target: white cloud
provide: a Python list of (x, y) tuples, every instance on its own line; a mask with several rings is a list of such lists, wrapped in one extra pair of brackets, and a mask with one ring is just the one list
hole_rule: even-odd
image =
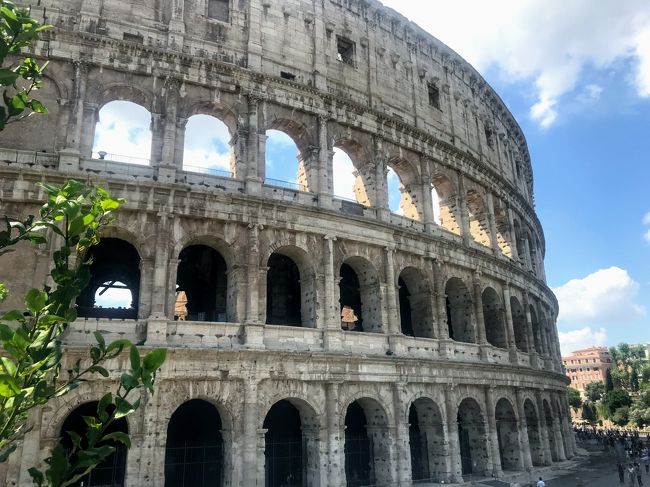
[(642, 223), (645, 225), (650, 225), (650, 212), (649, 212), (645, 214), (642, 220)]
[(635, 302), (640, 287), (629, 275), (626, 270), (616, 267), (611, 267), (599, 270), (581, 279), (573, 279), (561, 286), (553, 289), (559, 301), (559, 312), (558, 321), (566, 323), (621, 323), (627, 320), (637, 318), (645, 315), (645, 308)]
[(494, 65), (506, 80), (513, 82), (528, 80), (534, 81), (537, 99), (531, 107), (530, 116), (544, 127), (551, 125), (557, 118), (562, 97), (578, 87), (581, 75), (586, 68), (606, 69), (619, 59), (633, 59), (636, 71), (632, 77), (639, 96), (650, 96), (650, 3), (645, 0), (627, 0), (623, 2), (600, 2), (596, 4), (591, 0), (573, 0), (569, 2), (549, 2), (545, 0), (504, 0), (488, 2), (477, 2), (473, 0), (457, 0), (453, 2), (423, 2), (419, 0), (383, 0), (385, 4), (399, 11), (454, 49), (481, 72)]
[(644, 233), (644, 238), (649, 244), (650, 242), (650, 229)]
[(224, 171), (230, 171), (230, 134), (226, 125), (216, 118), (205, 115), (195, 115), (188, 120), (186, 127), (183, 158), (183, 166), (189, 170), (199, 171), (213, 169)]
[(590, 327), (585, 327), (580, 329), (564, 332), (558, 331), (558, 336), (562, 355), (567, 355), (577, 350), (594, 346), (602, 346), (606, 345), (607, 339), (607, 335), (604, 328), (600, 328), (595, 330)]
[(93, 152), (104, 151), (108, 153), (107, 159), (144, 165), (148, 164), (151, 156), (151, 134), (150, 130), (151, 120), (151, 115), (146, 109), (134, 103), (125, 101), (114, 101), (105, 105), (99, 112), (99, 121), (96, 128)]
[(585, 86), (583, 91), (578, 96), (579, 100), (584, 103), (592, 103), (597, 102), (600, 98), (603, 91), (602, 87), (596, 84), (589, 84)]

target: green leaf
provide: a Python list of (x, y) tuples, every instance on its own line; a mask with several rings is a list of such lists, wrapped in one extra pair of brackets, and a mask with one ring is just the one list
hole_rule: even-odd
[(0, 357), (0, 361), (7, 374), (14, 377), (17, 369), (16, 365), (10, 358), (6, 357)]
[(130, 351), (130, 357), (131, 367), (134, 372), (139, 372), (141, 368), (141, 364), (139, 352), (136, 346), (132, 345)]
[(2, 320), (9, 321), (17, 321), (22, 319), (23, 315), (21, 311), (17, 310), (12, 310), (2, 315)]
[(109, 372), (103, 367), (98, 365), (94, 365), (89, 368), (89, 371), (93, 373), (98, 373), (104, 377), (106, 378), (109, 377)]
[(95, 330), (94, 335), (94, 336), (99, 346), (98, 348), (103, 351), (106, 349), (105, 342), (105, 340), (101, 332)]
[(8, 68), (0, 68), (0, 86), (10, 86), (14, 84), (18, 78), (19, 74)]
[[(5, 341), (9, 341), (12, 339), (14, 331), (7, 325), (3, 323), (0, 323), (0, 340)], [(20, 318), (22, 318), (22, 315), (20, 315)], [(7, 319), (5, 318), (3, 317), (3, 319)], [(9, 314), (13, 312), (8, 313)]]
[(125, 373), (121, 375), (120, 381), (123, 387), (128, 390), (134, 389), (138, 387), (139, 383), (137, 379), (131, 375), (126, 373)]
[(133, 413), (137, 409), (133, 405), (124, 399), (116, 395), (115, 399), (116, 409), (114, 417), (115, 419), (119, 419), (123, 417), (127, 416)]
[(107, 407), (112, 403), (112, 399), (113, 397), (111, 392), (106, 393), (100, 400), (97, 407), (97, 412), (99, 417), (102, 422), (107, 422), (109, 415), (107, 411)]
[(132, 447), (131, 446), (130, 436), (126, 433), (118, 431), (108, 434), (103, 437), (103, 440), (110, 440), (119, 442), (123, 444), (128, 448)]
[(112, 352), (115, 354), (110, 357), (112, 358), (118, 355), (127, 347), (131, 347), (132, 343), (126, 339), (120, 339), (114, 341), (109, 344), (106, 350), (107, 353)]
[(30, 289), (25, 299), (25, 305), (32, 315), (36, 315), (44, 308), (47, 301), (47, 293), (43, 292), (36, 289)]
[(143, 367), (145, 371), (150, 372), (154, 372), (160, 368), (165, 361), (166, 357), (167, 349), (161, 348), (154, 350), (150, 352), (144, 357), (143, 362)]
[(15, 378), (7, 374), (0, 374), (0, 396), (5, 397), (13, 397), (21, 393), (21, 389)]

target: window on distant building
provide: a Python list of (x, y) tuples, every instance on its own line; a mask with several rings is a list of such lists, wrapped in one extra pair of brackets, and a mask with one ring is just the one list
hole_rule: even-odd
[(337, 36), (337, 60), (352, 66), (356, 65), (355, 64), (355, 43), (348, 39), (343, 37)]
[(225, 22), (229, 21), (230, 0), (208, 0), (208, 18), (214, 19)]
[(429, 105), (434, 107), (440, 109), (440, 92), (438, 87), (431, 83), (427, 83)]

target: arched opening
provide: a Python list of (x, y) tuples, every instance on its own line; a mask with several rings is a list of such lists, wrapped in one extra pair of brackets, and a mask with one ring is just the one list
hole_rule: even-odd
[(341, 265), (339, 285), (341, 317), (342, 321), (341, 325), (344, 330), (352, 331), (381, 332), (381, 303), (379, 285), (375, 270), (366, 260), (358, 257), (349, 258)]
[(520, 264), (524, 265), (526, 261), (526, 254), (524, 237), (522, 233), (521, 227), (517, 219), (513, 219), (513, 227), (517, 252), (518, 259)]
[(266, 430), (265, 437), (265, 487), (295, 487), (306, 485), (306, 456), (303, 450), (303, 438), (301, 417), (298, 409), (287, 400), (281, 400), (273, 405), (266, 416), (263, 425)]
[(507, 214), (504, 208), (495, 204), (494, 212), (496, 236), (498, 245), (502, 253), (507, 257), (512, 258), (512, 248), (509, 235), (509, 230), (510, 226)]
[(221, 254), (212, 248), (204, 245), (192, 245), (183, 249), (180, 254), (177, 274), (176, 291), (175, 318), (180, 320), (201, 321), (227, 321), (227, 298), (228, 280), (226, 263)]
[[(89, 256), (92, 260), (90, 267), (90, 280), (88, 285), (81, 293), (77, 299), (78, 313), (79, 317), (95, 318), (136, 319), (139, 305), (140, 275), (140, 257), (136, 249), (129, 243), (119, 238), (102, 238), (97, 246), (92, 247), (89, 251)], [(127, 307), (115, 307), (121, 303), (124, 304), (127, 290), (130, 294), (132, 299)], [(105, 295), (114, 296), (115, 292), (119, 292), (120, 300), (116, 301), (104, 299)]]
[(427, 398), (419, 398), (413, 402), (409, 409), (409, 433), (411, 460), (412, 481), (439, 482), (446, 477), (444, 432), (442, 418), (439, 408), (433, 401)]
[(431, 294), (428, 288), (426, 280), (420, 271), (413, 267), (408, 267), (401, 272), (398, 280), (400, 321), (402, 333), (409, 336), (430, 338), (434, 338), (433, 327), (433, 323), (431, 309)]
[[(111, 446), (115, 450), (99, 464), (88, 474), (80, 479), (77, 484), (89, 487), (98, 486), (106, 486), (123, 487), (125, 483), (127, 449), (125, 445), (117, 441), (109, 440), (100, 443), (96, 446)], [(88, 426), (84, 419), (86, 417), (98, 418), (97, 411), (98, 401), (93, 401), (79, 406), (70, 413), (63, 423), (60, 434), (62, 447), (68, 452), (73, 449), (73, 443), (69, 433), (75, 433), (81, 437), (81, 448), (87, 447)], [(125, 418), (120, 418), (112, 423), (106, 430), (105, 435), (119, 432), (128, 434), (128, 424)]]
[(421, 218), (417, 203), (421, 196), (419, 189), (418, 176), (416, 170), (406, 159), (400, 157), (396, 157), (388, 160), (387, 171), (387, 185), (389, 209), (392, 212), (413, 220), (419, 221)]
[(501, 348), (507, 348), (507, 341), (504, 316), (500, 300), (496, 292), (493, 288), (487, 287), (482, 294), (482, 299), (484, 319), (487, 342), (494, 346)]
[(310, 186), (309, 182), (308, 173), (309, 168), (306, 165), (305, 155), (301, 153), (293, 138), (284, 131), (270, 129), (265, 132), (267, 137), (265, 148), (265, 169), (264, 180), (265, 184), (294, 190), (305, 191), (309, 191)]
[(374, 189), (365, 183), (374, 180), (373, 167), (365, 164), (365, 159), (362, 146), (356, 142), (348, 139), (343, 139), (335, 142), (333, 153), (333, 193), (335, 197), (354, 202), (367, 207), (374, 205), (373, 197), (367, 192)]
[(206, 401), (198, 399), (193, 399), (181, 405), (172, 415), (167, 428), (167, 438), (165, 452), (165, 487), (199, 487), (218, 486), (222, 485), (224, 472), (223, 463), (223, 456), (222, 422), (218, 410), (211, 404)]
[(555, 436), (554, 432), (553, 423), (553, 417), (551, 409), (549, 403), (544, 398), (543, 403), (543, 412), (544, 416), (547, 435), (549, 443), (549, 447), (551, 455), (551, 460), (555, 462), (559, 461), (558, 447)]
[(371, 485), (375, 484), (386, 485), (390, 484), (390, 441), (385, 413), (377, 402), (367, 397), (353, 402), (347, 408), (345, 418), (345, 445), (344, 449), (345, 461), (346, 485), (352, 487)]
[(203, 114), (197, 114), (188, 119), (185, 128), (183, 155), (183, 170), (188, 171), (211, 174), (224, 177), (235, 176), (234, 151), (231, 145), (231, 135), (227, 126), (222, 121), (215, 117)]
[(538, 354), (542, 354), (543, 351), (540, 326), (535, 309), (533, 305), (529, 305), (529, 310), (531, 318), (531, 321), (534, 339), (535, 350)]
[(463, 475), (486, 475), (488, 470), (487, 440), (485, 422), (479, 406), (477, 402), (470, 398), (466, 398), (461, 403), (459, 407), (457, 416), (459, 447), (460, 451), (462, 472)]
[(116, 100), (105, 104), (99, 111), (92, 151), (92, 157), (96, 159), (107, 160), (143, 165), (150, 165), (152, 136), (151, 129), (151, 113), (145, 108), (131, 101)]
[(434, 207), (434, 216), (437, 215), (439, 220), (435, 220), (441, 227), (457, 235), (460, 235), (460, 222), (457, 194), (454, 186), (450, 180), (444, 175), (437, 175), (433, 178), (432, 185), (432, 196)]
[(462, 280), (458, 278), (452, 277), (447, 282), (445, 287), (447, 318), (449, 337), (453, 340), (461, 342), (476, 343), (474, 327), (472, 325), (472, 304), (469, 292)]
[(527, 331), (526, 316), (523, 308), (519, 301), (516, 297), (512, 296), (510, 299), (510, 303), (513, 321), (513, 325), (515, 338), (515, 342), (517, 349), (525, 352), (529, 352), (527, 337)]
[(467, 206), (469, 217), (470, 234), (475, 241), (480, 244), (487, 247), (491, 246), (490, 234), (487, 215), (486, 206), (480, 194), (474, 190), (468, 190), (466, 197)]
[(528, 438), (531, 455), (531, 459), (533, 466), (540, 466), (544, 464), (544, 451), (540, 435), (538, 415), (532, 402), (529, 398), (524, 401), (524, 410), (526, 421), (526, 427)]
[(302, 300), (300, 274), (299, 268), (291, 258), (275, 251), (268, 259), (266, 314), (266, 324), (297, 326), (302, 326)]
[(119, 309), (128, 309), (132, 308), (133, 298), (132, 294), (127, 285), (119, 281), (108, 281), (101, 284), (97, 289), (95, 293), (95, 306), (100, 308)]
[(497, 403), (495, 410), (495, 416), (501, 469), (509, 471), (520, 470), (521, 468), (520, 447), (519, 442), (517, 421), (515, 415), (514, 410), (510, 402), (502, 397)]

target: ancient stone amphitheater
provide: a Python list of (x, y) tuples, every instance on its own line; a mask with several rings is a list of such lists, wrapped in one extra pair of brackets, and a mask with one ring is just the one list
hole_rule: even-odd
[[(403, 486), (415, 483), (457, 483), (484, 477), (513, 475), (566, 460), (575, 453), (555, 323), (558, 303), (544, 281), (544, 234), (534, 211), (532, 168), (523, 133), (499, 97), (467, 62), (419, 27), (375, 0), (41, 0), (33, 13), (56, 27), (36, 46), (36, 55), (49, 61), (46, 83), (39, 96), (51, 112), (5, 129), (0, 136), (0, 194), (3, 214), (22, 215), (36, 211), (44, 196), (35, 184), (74, 178), (106, 187), (128, 201), (94, 253), (92, 286), (77, 300), (81, 317), (65, 336), (71, 359), (93, 340), (92, 332), (99, 329), (110, 339), (126, 337), (147, 347), (167, 346), (170, 356), (158, 378), (155, 395), (145, 397), (137, 414), (118, 426), (132, 434), (133, 448), (120, 450), (83, 485), (176, 486)], [(7, 485), (31, 485), (26, 469), (44, 457), (65, 430), (80, 427), (79, 419), (114, 381), (123, 362), (114, 361), (112, 379), (96, 379), (34, 415), (34, 428), (0, 473)], [(151, 158), (139, 164), (94, 148), (95, 131), (103, 106), (120, 99), (147, 109), (151, 120)], [(230, 130), (230, 171), (196, 170), (182, 163), (186, 122), (198, 113), (218, 118)], [(14, 306), (28, 288), (46, 282), (52, 248), (24, 248), (1, 261), (0, 278), (12, 284)], [(296, 183), (265, 178), (267, 129), (285, 132), (299, 148)], [(333, 151), (342, 150), (354, 163), (354, 201), (334, 195)], [(99, 306), (95, 298), (109, 288), (129, 289), (133, 302), (120, 309)], [(389, 210), (387, 181), (389, 167), (400, 178), (400, 211)]]

